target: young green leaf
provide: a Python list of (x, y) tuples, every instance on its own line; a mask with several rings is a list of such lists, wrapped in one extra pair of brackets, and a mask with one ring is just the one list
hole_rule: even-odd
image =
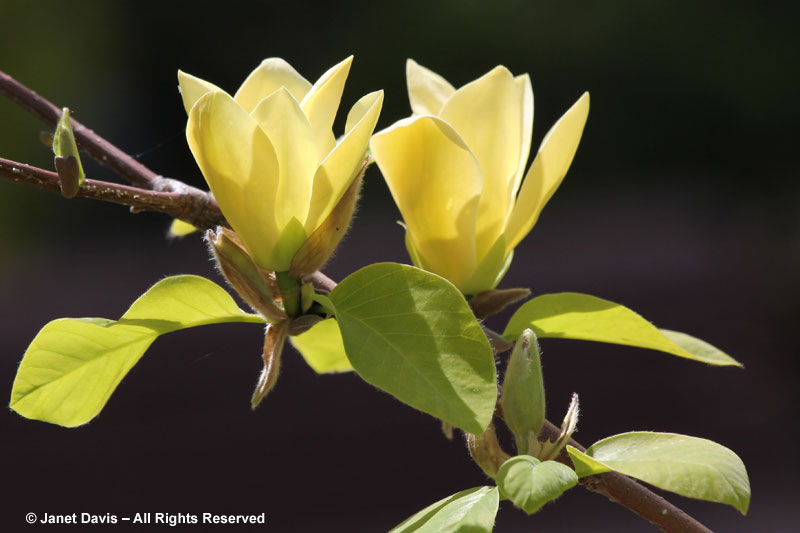
[(514, 313), (502, 335), (507, 339), (514, 339), (526, 328), (532, 328), (539, 338), (548, 337), (595, 341), (647, 348), (718, 366), (742, 366), (737, 361), (709, 344), (682, 333), (660, 330), (632, 310), (613, 302), (588, 295), (575, 293), (559, 293), (539, 296), (525, 303)]
[(353, 368), (346, 356), (340, 330), (335, 319), (327, 319), (316, 324), (309, 330), (299, 335), (290, 337), (290, 341), (300, 353), (311, 368), (318, 373), (331, 373), (351, 371)]
[(481, 434), (492, 419), (497, 396), (496, 373), (492, 351), (485, 334), (458, 289), (445, 279), (417, 268), (391, 263), (381, 263), (368, 266), (345, 278), (330, 294), (348, 358), (356, 372), (366, 381), (416, 408), (472, 433)]
[(683, 496), (732, 505), (743, 514), (747, 513), (750, 497), (750, 484), (744, 464), (735, 453), (721, 445), (709, 440), (677, 434), (645, 432), (632, 432), (612, 436), (597, 442), (583, 453), (568, 445), (567, 450), (580, 477), (597, 474), (613, 470)]
[(10, 407), (24, 417), (72, 427), (86, 423), (99, 413), (118, 384), (158, 335), (185, 328), (223, 322), (243, 322), (264, 323), (263, 318), (243, 312), (224, 289), (203, 277), (184, 275), (161, 280), (135, 301), (119, 321), (97, 318), (61, 319), (50, 322), (38, 333), (24, 355), (12, 388)]
[(532, 514), (539, 510), (544, 504), (557, 498), (564, 492), (577, 484), (578, 478), (574, 471), (561, 463), (553, 461), (540, 461), (532, 456), (520, 455), (507, 460), (501, 467), (495, 479), (502, 494), (527, 513)]
[(492, 531), (499, 504), (499, 496), (497, 487), (484, 486), (462, 491), (433, 504), (412, 516), (390, 531), (390, 533), (454, 533), (458, 532), (481, 533), (488, 533)]

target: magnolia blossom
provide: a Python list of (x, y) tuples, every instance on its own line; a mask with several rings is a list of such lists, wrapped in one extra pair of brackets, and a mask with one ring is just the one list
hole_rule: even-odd
[(294, 256), (312, 233), (325, 221), (358, 174), (382, 106), (384, 92), (378, 91), (363, 96), (348, 113), (344, 136), (337, 142), (332, 127), (352, 60), (351, 56), (330, 69), (313, 85), (300, 75), (284, 59), (267, 58), (247, 78), (233, 97), (213, 84), (179, 71), (180, 89), (188, 116), (187, 137), (190, 148), (224, 215), (260, 267), (279, 272), (288, 271)]
[(511, 263), (514, 248), (533, 227), (542, 209), (563, 179), (575, 154), (589, 110), (589, 95), (585, 92), (547, 133), (532, 164), (526, 173), (533, 126), (533, 95), (528, 74), (515, 77), (502, 65), (457, 90), (442, 77), (408, 59), (407, 68), (408, 91), (413, 115), (374, 135), (371, 149), (404, 220), (406, 231), (406, 246), (415, 265), (447, 278), (467, 295), (496, 287)]

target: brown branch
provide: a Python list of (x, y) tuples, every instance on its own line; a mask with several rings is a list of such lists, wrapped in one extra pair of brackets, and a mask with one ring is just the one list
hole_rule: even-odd
[[(180, 192), (161, 192), (96, 180), (85, 179), (76, 196), (109, 202), (130, 207), (133, 212), (150, 211), (163, 213), (190, 222), (200, 229), (207, 229), (226, 223), (221, 213), (202, 202), (204, 198)], [(58, 173), (6, 159), (0, 157), (0, 176), (16, 182), (29, 184), (44, 190), (60, 193), (61, 191)]]
[[(605, 496), (613, 502), (620, 504), (664, 531), (672, 533), (711, 533), (710, 529), (662, 497), (654, 493), (628, 476), (614, 472), (603, 473), (603, 474), (588, 476), (580, 480), (580, 484), (588, 490)], [(553, 441), (557, 439), (562, 430), (547, 420), (539, 436)], [(572, 463), (564, 448), (557, 459), (568, 466), (572, 467)], [(569, 445), (585, 452), (586, 448), (573, 439), (569, 439)]]
[[(179, 218), (196, 226), (206, 228), (211, 227), (207, 221), (224, 219), (214, 198), (208, 193), (177, 180), (160, 176), (123, 151), (76, 120), (72, 119), (73, 131), (79, 148), (126, 180), (142, 189), (189, 196), (194, 198), (186, 207), (184, 216)], [(61, 109), (29, 88), (20, 83), (4, 72), (0, 71), (0, 93), (52, 126), (56, 125), (61, 115)]]

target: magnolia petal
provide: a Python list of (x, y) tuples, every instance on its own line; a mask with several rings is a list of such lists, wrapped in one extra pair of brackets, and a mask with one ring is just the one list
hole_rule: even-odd
[(332, 130), (332, 126), (340, 103), (343, 90), (352, 62), (353, 56), (350, 56), (327, 71), (314, 85), (302, 100), (301, 105), (312, 126), (319, 156), (317, 160), (322, 160), (332, 150), (336, 143)]
[(441, 76), (417, 63), (409, 58), (406, 63), (406, 72), (408, 91), (410, 103), (413, 113), (419, 115), (429, 114), (438, 115), (443, 105), (455, 92), (455, 88)]
[(246, 111), (251, 112), (261, 100), (284, 86), (297, 101), (301, 101), (311, 88), (311, 84), (294, 69), (291, 65), (281, 58), (268, 58), (263, 61), (246, 79), (235, 94), (234, 98)]
[(411, 235), (406, 226), (402, 223), (399, 224), (404, 227), (405, 231), (404, 241), (408, 253), (413, 265), (414, 265), (424, 270), (430, 270), (424, 263), (423, 259), (418, 252), (414, 246), (413, 242), (411, 240)]
[(590, 99), (587, 91), (578, 100), (554, 125), (545, 137), (522, 185), (517, 201), (507, 225), (506, 231), (507, 249), (512, 250), (532, 228), (536, 222), (542, 210), (562, 181), (571, 163), (576, 151), (588, 116)]
[(279, 226), (285, 226), (293, 218), (303, 222), (308, 214), (313, 178), (318, 166), (317, 151), (311, 126), (298, 102), (286, 87), (282, 87), (269, 96), (261, 100), (250, 114), (268, 136), (277, 156), (279, 164), (279, 176), (275, 208), (275, 217)]
[[(355, 121), (348, 129), (347, 133), (323, 162), (317, 171), (314, 180), (309, 211), (305, 226), (307, 232), (311, 233), (323, 222), (348, 188), (360, 169), (372, 134), (378, 119), (383, 103), (383, 91), (377, 91), (364, 96), (356, 103), (348, 116), (348, 121)], [(358, 113), (363, 113), (359, 118)]]
[(179, 89), (187, 115), (189, 114), (192, 107), (199, 98), (208, 92), (213, 91), (222, 91), (219, 87), (206, 81), (179, 70), (178, 73)]
[(481, 175), (478, 163), (456, 131), (446, 122), (434, 116), (420, 116), (402, 120), (373, 136), (370, 147), (406, 224), (411, 244), (421, 258), (427, 269), (448, 279), (460, 288), (476, 267), (475, 238), (475, 225), (481, 186)]
[(380, 91), (376, 91), (363, 96), (352, 106), (347, 116), (345, 128), (345, 135), (349, 133), (362, 119), (370, 110), (373, 106), (377, 98), (377, 94), (380, 93), (381, 101), (383, 98), (383, 92), (381, 89)]
[(462, 292), (468, 295), (474, 295), (487, 290), (494, 289), (502, 279), (510, 266), (513, 255), (513, 251), (506, 254), (506, 245), (504, 236), (501, 235), (486, 255), (480, 259), (476, 268), (468, 280), (464, 282)]
[(513, 180), (510, 184), (508, 191), (509, 197), (509, 205), (514, 205), (514, 201), (525, 173), (528, 158), (530, 154), (530, 149), (532, 137), (534, 110), (534, 100), (530, 78), (528, 74), (515, 77), (515, 81), (520, 92), (520, 96), (522, 103), (522, 132), (519, 165)]
[(258, 265), (268, 270), (280, 270), (273, 257), (275, 246), (280, 233), (273, 211), (277, 194), (279, 167), (275, 151), (267, 136), (252, 117), (226, 93), (219, 91), (205, 93), (192, 107), (189, 116), (186, 133), (189, 146), (210, 188), (227, 220), (240, 237)]
[(171, 237), (180, 237), (188, 235), (199, 230), (195, 226), (179, 219), (173, 219), (167, 234)]
[(478, 257), (485, 255), (503, 231), (512, 203), (508, 192), (518, 170), (523, 134), (522, 119), (524, 106), (518, 85), (511, 73), (505, 67), (499, 66), (483, 76), (457, 90), (443, 106), (439, 115), (459, 133), (479, 162), (483, 179), (483, 185), (477, 222), (476, 247)]

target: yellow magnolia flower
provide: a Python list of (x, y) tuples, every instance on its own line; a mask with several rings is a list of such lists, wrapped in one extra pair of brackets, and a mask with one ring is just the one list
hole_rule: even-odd
[(362, 97), (348, 113), (344, 136), (337, 142), (332, 127), (352, 60), (351, 56), (330, 69), (313, 85), (300, 75), (283, 59), (267, 58), (247, 78), (233, 97), (213, 84), (179, 71), (178, 75), (183, 102), (188, 114), (187, 137), (190, 148), (224, 215), (260, 267), (278, 272), (288, 271), (295, 254), (337, 205), (359, 172), (383, 102), (383, 91), (377, 91)]
[(589, 95), (585, 92), (547, 133), (532, 164), (525, 174), (525, 165), (529, 155), (533, 121), (533, 95), (528, 74), (515, 77), (502, 65), (457, 90), (442, 77), (408, 59), (407, 66), (408, 91), (413, 115), (374, 135), (371, 144), (371, 149), (405, 222), (407, 248), (414, 264), (449, 279), (465, 294), (473, 294), (496, 287), (512, 261), (513, 250), (534, 225), (542, 209), (563, 179), (575, 154), (589, 110)]

